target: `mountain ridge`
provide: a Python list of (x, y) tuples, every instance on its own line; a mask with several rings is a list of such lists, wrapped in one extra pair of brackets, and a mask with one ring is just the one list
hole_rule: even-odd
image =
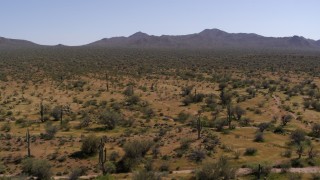
[(66, 46), (61, 44), (50, 46), (40, 45), (30, 41), (0, 37), (0, 47), (12, 48), (35, 47), (92, 47), (115, 48), (163, 48), (202, 49), (286, 49), (309, 50), (315, 50), (320, 51), (320, 40), (315, 40), (304, 38), (303, 36), (275, 37), (268, 37), (253, 33), (230, 33), (217, 29), (205, 29), (198, 33), (183, 35), (162, 35), (158, 36), (152, 35), (139, 31), (127, 37), (121, 36), (117, 37), (105, 38), (95, 41), (91, 43), (79, 46)]
[(29, 47), (42, 46), (40, 45), (39, 45), (33, 42), (25, 40), (17, 39), (13, 39), (2, 37), (0, 35), (0, 47), (12, 48), (27, 47), (27, 46)]
[(307, 39), (301, 36), (281, 37), (267, 37), (263, 36), (253, 33), (228, 33), (224, 31), (217, 29), (206, 29), (200, 32), (192, 34), (184, 35), (163, 35), (159, 36), (149, 35), (145, 33), (141, 32), (134, 33), (133, 35), (126, 37), (121, 37), (105, 38), (86, 45), (85, 46), (115, 47), (151, 48), (201, 48), (207, 49), (236, 48), (248, 48), (263, 49), (274, 48), (305, 49), (309, 49), (320, 50), (320, 40), (316, 41), (311, 39)]

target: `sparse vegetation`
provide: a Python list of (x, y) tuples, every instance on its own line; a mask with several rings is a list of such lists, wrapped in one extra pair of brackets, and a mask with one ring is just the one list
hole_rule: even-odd
[[(82, 175), (101, 174), (103, 169), (105, 175), (98, 178), (115, 179), (127, 178), (140, 179), (155, 179), (165, 176), (178, 180), (183, 174), (170, 172), (198, 169), (195, 175), (199, 180), (212, 177), (230, 179), (234, 177), (234, 167), (251, 167), (256, 169), (260, 163), (267, 170), (272, 166), (278, 168), (319, 166), (319, 97), (319, 55), (276, 53), (255, 53), (229, 52), (227, 57), (225, 52), (172, 50), (106, 49), (71, 48), (51, 49), (20, 51), (0, 53), (0, 72), (6, 81), (0, 80), (0, 148), (1, 154), (0, 173), (9, 174), (18, 174), (21, 166), (26, 174), (39, 177), (66, 176), (75, 179)], [(99, 166), (99, 145), (102, 137), (104, 141), (103, 161)], [(24, 160), (28, 153), (28, 142), (30, 142), (30, 157)], [(271, 177), (276, 175), (267, 172), (261, 176)], [(289, 172), (278, 176), (289, 178)], [(193, 174), (186, 173), (182, 176), (190, 178)], [(27, 142), (26, 131), (31, 131)], [(219, 159), (220, 154), (227, 156)], [(265, 160), (269, 166), (264, 166)], [(32, 168), (42, 166), (37, 170)], [(87, 167), (80, 168), (80, 164)]]

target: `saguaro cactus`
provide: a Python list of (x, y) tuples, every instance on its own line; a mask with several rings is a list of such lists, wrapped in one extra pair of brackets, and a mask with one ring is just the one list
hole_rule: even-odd
[(104, 148), (105, 144), (103, 138), (101, 138), (99, 146), (99, 165), (103, 174), (106, 174), (105, 166), (103, 165), (105, 164), (107, 159), (106, 156), (106, 148)]
[(26, 135), (27, 149), (27, 156), (30, 157), (31, 157), (30, 144), (30, 138), (29, 129), (27, 129)]
[(106, 81), (107, 91), (109, 91), (109, 77), (107, 72), (106, 74)]
[(262, 168), (260, 164), (258, 166), (257, 179), (260, 180)]
[(63, 121), (63, 106), (61, 105), (60, 109), (61, 107), (60, 112), (60, 125), (62, 125)]
[(40, 107), (40, 118), (41, 122), (44, 122), (44, 108), (43, 103), (41, 100)]
[(227, 106), (227, 118), (229, 129), (233, 128), (232, 127), (231, 125), (232, 119), (232, 108), (231, 110), (232, 106), (230, 102)]
[(202, 127), (201, 116), (201, 112), (199, 112), (198, 115), (196, 126), (198, 135), (198, 139), (202, 138), (201, 137), (201, 132), (203, 125)]

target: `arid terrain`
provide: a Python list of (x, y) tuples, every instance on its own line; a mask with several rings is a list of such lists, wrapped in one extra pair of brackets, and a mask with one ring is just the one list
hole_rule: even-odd
[(44, 179), (51, 177), (62, 179), (90, 178), (105, 179), (207, 179), (205, 177), (231, 179), (254, 179), (266, 177), (270, 179), (320, 179), (320, 153), (320, 56), (319, 52), (267, 51), (235, 51), (147, 49), (55, 46), (0, 50), (0, 179), (23, 178), (34, 176)]

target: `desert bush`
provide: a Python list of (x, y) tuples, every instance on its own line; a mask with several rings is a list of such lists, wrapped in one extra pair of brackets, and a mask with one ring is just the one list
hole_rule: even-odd
[(222, 157), (219, 158), (218, 162), (207, 162), (202, 165), (196, 172), (196, 179), (201, 180), (205, 180), (222, 179), (227, 180), (236, 178), (235, 177), (236, 169), (230, 166), (229, 162), (228, 162), (227, 158), (222, 156)]
[(283, 157), (290, 158), (292, 155), (292, 151), (291, 150), (287, 150), (285, 151), (281, 154)]
[(302, 141), (306, 140), (305, 139), (305, 132), (303, 130), (299, 129), (296, 129), (298, 130), (293, 131), (290, 136), (292, 143), (300, 145)]
[(248, 149), (247, 147), (244, 153), (244, 155), (251, 156), (255, 155), (257, 153), (257, 149), (252, 147), (248, 147)]
[(291, 167), (291, 162), (289, 161), (285, 161), (283, 162), (282, 162), (276, 166), (276, 168), (280, 168), (281, 169), (281, 173), (287, 173)]
[(105, 125), (106, 128), (109, 129), (114, 129), (118, 123), (122, 120), (122, 116), (117, 112), (113, 111), (107, 111), (103, 113), (99, 116), (99, 123)]
[(245, 127), (250, 126), (250, 122), (253, 121), (249, 118), (246, 117), (241, 119), (240, 120), (239, 122), (242, 127)]
[(143, 110), (143, 111), (145, 118), (149, 119), (155, 116), (155, 113), (153, 109), (149, 107), (145, 107)]
[(86, 169), (84, 168), (76, 168), (72, 170), (70, 174), (68, 179), (71, 180), (78, 180), (80, 176), (85, 175)]
[(193, 96), (193, 100), (192, 101), (193, 103), (197, 103), (202, 102), (205, 96), (205, 95), (201, 93), (197, 93), (197, 94)]
[(264, 142), (264, 138), (263, 135), (265, 135), (261, 132), (257, 132), (255, 135), (254, 140), (256, 142)]
[(225, 126), (229, 123), (224, 119), (217, 119), (212, 123), (214, 123), (214, 127), (216, 128), (218, 132), (223, 131), (224, 127)]
[(281, 117), (281, 121), (283, 126), (287, 125), (287, 123), (289, 123), (293, 118), (294, 117), (290, 114), (286, 114), (288, 115), (285, 115)]
[(92, 134), (90, 135), (85, 137), (82, 141), (81, 152), (87, 155), (93, 155), (97, 153), (99, 144), (100, 143), (100, 139), (96, 136)]
[(91, 121), (89, 116), (87, 115), (86, 115), (81, 119), (80, 120), (79, 128), (85, 128), (89, 126)]
[(200, 149), (194, 149), (189, 155), (189, 159), (196, 162), (200, 162), (206, 157), (205, 153), (206, 152)]
[(131, 142), (127, 142), (123, 147), (125, 154), (123, 158), (118, 162), (116, 166), (117, 172), (128, 172), (139, 163), (152, 146), (153, 144), (153, 142), (148, 140), (142, 141), (135, 140)]
[(276, 134), (284, 134), (285, 132), (284, 128), (282, 127), (284, 126), (279, 126), (275, 127), (275, 128), (273, 132)]
[(40, 135), (42, 136), (41, 137), (44, 139), (49, 140), (53, 139), (58, 130), (58, 127), (52, 124), (52, 122), (48, 121), (45, 125), (45, 133)]
[(134, 140), (134, 141), (126, 143), (123, 148), (125, 152), (125, 156), (128, 158), (134, 159), (144, 157), (144, 156), (149, 150), (152, 147), (153, 143), (152, 141), (140, 141)]
[(215, 109), (218, 104), (217, 105), (217, 100), (212, 96), (214, 95), (212, 95), (208, 96), (205, 100), (206, 106), (207, 107), (212, 111)]
[(181, 91), (182, 91), (181, 95), (183, 96), (187, 96), (191, 94), (193, 87), (194, 86), (185, 86), (187, 87), (183, 87)]
[(113, 162), (115, 162), (120, 156), (118, 152), (112, 151), (109, 157), (109, 160)]
[(242, 116), (246, 113), (246, 111), (238, 105), (233, 108), (233, 112), (235, 113), (237, 120), (240, 120)]
[(5, 132), (9, 132), (11, 130), (11, 126), (9, 122), (6, 122), (8, 123), (5, 123), (1, 126), (0, 130)]
[(40, 179), (47, 180), (47, 179), (49, 180), (51, 176), (51, 166), (47, 160), (43, 160), (37, 159), (27, 158), (29, 159), (25, 159), (22, 163), (22, 168), (23, 172), (29, 174), (27, 175), (35, 176)]
[(183, 112), (185, 111), (181, 111), (178, 115), (176, 119), (175, 120), (182, 123), (186, 122), (190, 117), (191, 115), (188, 113)]
[(99, 176), (94, 179), (96, 180), (114, 180), (114, 177), (110, 176), (112, 175), (106, 174), (108, 175)]
[(71, 127), (69, 121), (70, 120), (65, 119), (67, 120), (62, 121), (61, 126), (60, 124), (60, 129), (63, 131), (69, 131)]
[(264, 123), (260, 123), (258, 126), (260, 132), (264, 132), (270, 125), (270, 123), (268, 123), (262, 122)]
[(221, 104), (225, 106), (225, 105), (230, 104), (230, 103), (232, 99), (232, 93), (230, 92), (226, 92), (225, 90), (221, 90), (220, 96)]
[(235, 159), (239, 159), (239, 158), (241, 154), (242, 153), (238, 150), (235, 150), (234, 153), (234, 157)]
[(83, 105), (84, 108), (91, 106), (97, 106), (97, 100), (96, 99), (93, 99), (86, 101)]
[(108, 161), (110, 162), (107, 162), (104, 164), (106, 173), (111, 174), (116, 172), (116, 165), (112, 162)]
[(129, 105), (135, 105), (139, 103), (140, 101), (140, 100), (139, 96), (133, 95), (126, 98), (126, 100), (127, 105), (131, 106)]
[(60, 120), (61, 116), (61, 106), (55, 106), (52, 110), (51, 115), (54, 119), (55, 120)]
[(4, 174), (6, 172), (6, 168), (5, 167), (2, 163), (1, 161), (0, 163), (0, 174)]
[(183, 150), (188, 150), (192, 141), (192, 139), (188, 138), (182, 138), (180, 141), (180, 149)]
[(303, 164), (301, 160), (302, 159), (299, 159), (295, 158), (291, 160), (291, 165), (292, 167), (296, 167), (297, 169), (297, 167), (301, 168), (305, 166)]
[(133, 96), (134, 94), (133, 85), (128, 85), (130, 86), (127, 86), (125, 90), (123, 92), (124, 95), (127, 96)]
[(204, 148), (208, 151), (215, 151), (215, 147), (220, 144), (220, 140), (218, 136), (211, 132), (209, 132), (204, 138), (202, 142), (204, 144)]
[(152, 171), (143, 170), (139, 170), (141, 171), (134, 172), (132, 179), (133, 180), (161, 180), (161, 175)]
[(315, 123), (314, 125), (313, 123), (311, 135), (314, 137), (320, 138), (320, 124), (319, 123)]
[(186, 106), (187, 106), (193, 102), (193, 96), (192, 95), (188, 95), (187, 97), (186, 95), (182, 101), (183, 105)]

